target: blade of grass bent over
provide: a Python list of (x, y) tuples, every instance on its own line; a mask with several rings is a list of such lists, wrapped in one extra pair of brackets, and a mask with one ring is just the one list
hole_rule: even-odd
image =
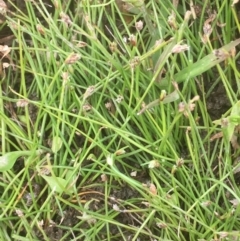
[[(226, 45), (212, 53), (206, 56), (197, 62), (185, 68), (181, 71), (179, 73), (175, 74), (173, 78), (178, 83), (182, 82), (187, 79), (193, 78), (203, 73), (230, 57), (229, 52), (229, 51), (235, 47), (239, 44), (240, 44), (240, 39), (238, 39)], [(167, 86), (168, 84), (168, 80), (169, 79), (165, 78), (161, 80), (160, 85), (161, 86)]]
[(151, 102), (141, 109), (137, 114), (138, 115), (142, 114), (144, 112), (149, 109), (154, 107), (160, 104), (161, 101), (164, 105), (165, 104), (178, 100), (176, 99), (179, 99), (179, 95), (177, 91), (175, 90), (164, 98), (163, 99), (159, 98)]

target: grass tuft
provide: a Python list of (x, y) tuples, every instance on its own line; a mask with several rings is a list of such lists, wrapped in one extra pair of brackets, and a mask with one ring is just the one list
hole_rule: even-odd
[(231, 6), (227, 0), (205, 1), (123, 1), (26, 1), (22, 4), (18, 1), (9, 0), (7, 14), (2, 26), (8, 27), (14, 37), (7, 49), (0, 48), (1, 61), (0, 113), (1, 117), (0, 198), (0, 240), (133, 240), (170, 241), (239, 240), (239, 141), (239, 58), (240, 30), (238, 18), (240, 7), (236, 4)]

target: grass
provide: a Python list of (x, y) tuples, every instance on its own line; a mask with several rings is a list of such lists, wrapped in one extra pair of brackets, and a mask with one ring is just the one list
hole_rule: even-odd
[[(206, 1), (196, 1), (195, 5), (202, 9), (195, 18), (187, 14), (190, 9), (189, 2), (181, 1), (177, 7), (170, 1), (138, 1), (139, 6), (132, 7), (128, 12), (122, 11), (118, 1), (54, 1), (48, 4), (41, 1), (26, 1), (24, 9), (11, 0), (11, 12), (4, 25), (9, 25), (15, 37), (8, 56), (15, 65), (2, 70), (2, 82), (0, 92), (1, 110), (0, 205), (0, 240), (149, 240), (154, 241), (239, 240), (239, 162), (239, 146), (236, 138), (239, 131), (239, 53), (234, 54), (230, 52), (235, 46), (238, 50), (240, 28), (238, 20), (239, 8), (230, 6), (229, 1), (217, 0), (210, 4)], [(208, 107), (217, 97), (221, 103), (217, 121), (209, 111)], [(142, 30), (135, 30), (135, 22), (142, 20), (144, 25)], [(186, 49), (177, 53), (176, 47)], [(217, 93), (218, 86), (225, 92)], [(229, 104), (224, 106), (222, 99)]]

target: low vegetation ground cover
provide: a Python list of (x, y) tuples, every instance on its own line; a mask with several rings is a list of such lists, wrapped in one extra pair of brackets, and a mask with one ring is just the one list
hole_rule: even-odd
[(0, 170), (0, 240), (43, 240), (80, 241), (95, 240), (169, 241), (240, 240), (240, 221), (239, 160), (240, 107), (239, 94), (240, 86), (239, 21), (240, 11), (239, 2), (226, 0), (205, 1), (109, 0), (35, 1), (1, 0), (1, 29), (0, 50), (1, 56), (0, 115), (1, 143)]

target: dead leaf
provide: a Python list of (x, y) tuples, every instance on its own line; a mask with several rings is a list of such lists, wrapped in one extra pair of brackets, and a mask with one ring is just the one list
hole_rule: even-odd
[(234, 207), (237, 207), (239, 205), (240, 201), (239, 199), (233, 199), (229, 201), (231, 202), (229, 203), (232, 203)]
[(82, 41), (78, 41), (76, 47), (80, 47), (81, 48), (87, 46), (87, 43)]
[(211, 24), (214, 20), (216, 17), (216, 13), (212, 14), (204, 23), (203, 29), (204, 35), (202, 37), (202, 41), (205, 45), (207, 43), (208, 39), (211, 34), (213, 30)]
[(70, 56), (67, 56), (69, 57), (65, 60), (65, 64), (73, 64), (78, 61), (81, 57), (80, 54), (72, 53), (71, 52)]
[(21, 99), (17, 101), (16, 106), (19, 107), (24, 107), (28, 105), (29, 103), (29, 101), (25, 99)]
[(231, 6), (232, 7), (240, 1), (238, 0), (233, 0), (233, 4), (232, 2)]
[(150, 183), (149, 188), (150, 193), (154, 195), (157, 195), (157, 190), (156, 186), (152, 183)]
[(137, 176), (137, 171), (132, 171), (130, 174), (130, 176), (135, 177)]
[(9, 45), (0, 45), (0, 53), (1, 53), (0, 55), (2, 55), (2, 58), (0, 60), (1, 60), (6, 57), (8, 59), (9, 59), (11, 65), (14, 67), (14, 66), (13, 62), (11, 58), (8, 54), (9, 54), (11, 50), (12, 49), (7, 46)]
[(3, 55), (1, 59), (5, 57), (7, 54), (8, 56), (8, 53), (12, 50), (7, 46), (9, 45), (0, 45), (0, 51)]
[(217, 133), (212, 136), (211, 135), (210, 141), (212, 141), (216, 139), (219, 139), (223, 137), (223, 133), (221, 132), (219, 132)]
[(0, 0), (0, 14), (5, 15), (7, 11), (7, 7), (6, 3), (2, 0)]
[(172, 52), (173, 53), (180, 53), (186, 51), (188, 51), (190, 47), (186, 44), (180, 45), (182, 44), (177, 44), (173, 47)]
[(238, 142), (238, 135), (240, 132), (240, 125), (237, 125), (234, 130), (234, 132), (232, 136), (230, 141), (232, 146), (234, 150), (238, 150), (240, 147), (240, 146)]
[(62, 12), (60, 13), (61, 21), (63, 22), (68, 26), (72, 24), (72, 22), (69, 16), (66, 14)]
[(106, 174), (102, 174), (101, 177), (102, 182), (106, 182), (108, 179)]

